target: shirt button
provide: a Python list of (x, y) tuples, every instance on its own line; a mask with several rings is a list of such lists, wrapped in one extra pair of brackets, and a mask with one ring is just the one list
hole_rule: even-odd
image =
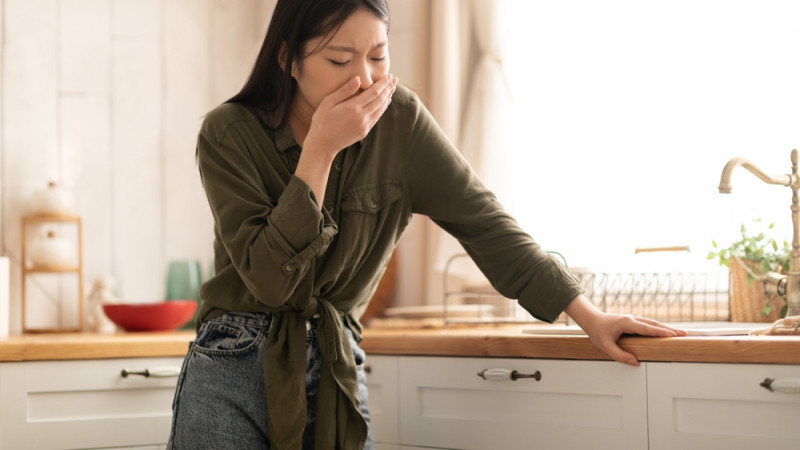
[(283, 271), (288, 274), (291, 274), (295, 269), (296, 268), (295, 265), (290, 263), (283, 266)]
[(377, 202), (374, 198), (369, 200), (369, 207), (373, 209), (377, 207)]
[(329, 205), (325, 206), (326, 211), (330, 214), (333, 214), (334, 210), (334, 207), (332, 205)]
[(336, 171), (340, 171), (342, 168), (341, 162), (338, 162), (338, 161), (334, 163), (334, 168)]

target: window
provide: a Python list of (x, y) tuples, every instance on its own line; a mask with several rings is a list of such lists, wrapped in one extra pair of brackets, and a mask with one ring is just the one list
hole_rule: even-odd
[(499, 175), (488, 179), (506, 207), (546, 249), (564, 253), (572, 266), (587, 266), (595, 270), (615, 270), (636, 266), (645, 261), (669, 261), (668, 254), (634, 255), (634, 248), (687, 244), (692, 252), (679, 257), (681, 264), (711, 265), (705, 258), (713, 238), (724, 244), (737, 236), (740, 225), (756, 217), (775, 222), (778, 238), (791, 240), (790, 188), (766, 184), (740, 167), (733, 172), (733, 195), (720, 195), (716, 189), (723, 166), (731, 157), (744, 156), (770, 175), (790, 173), (790, 151), (800, 146), (800, 2), (768, 0), (731, 1), (683, 0), (657, 2), (633, 0), (533, 1), (503, 1), (507, 23), (503, 58), (514, 103), (516, 123), (509, 123), (514, 145), (489, 150)]

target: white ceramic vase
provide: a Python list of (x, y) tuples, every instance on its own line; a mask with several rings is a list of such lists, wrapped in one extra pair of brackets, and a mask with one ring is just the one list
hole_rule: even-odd
[(61, 267), (73, 265), (75, 257), (72, 244), (69, 240), (58, 237), (53, 231), (49, 231), (44, 235), (36, 238), (32, 240), (28, 253), (28, 258), (35, 267)]
[(72, 193), (68, 190), (60, 187), (53, 182), (50, 182), (47, 188), (34, 192), (31, 201), (32, 212), (43, 214), (69, 214), (73, 212), (74, 200)]

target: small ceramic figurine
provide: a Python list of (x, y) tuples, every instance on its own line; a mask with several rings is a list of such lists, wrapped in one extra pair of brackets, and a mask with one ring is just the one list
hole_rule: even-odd
[(113, 292), (116, 284), (112, 277), (107, 276), (98, 279), (93, 283), (88, 291), (87, 299), (88, 307), (88, 316), (87, 320), (90, 331), (102, 333), (112, 333), (116, 331), (116, 325), (108, 318), (103, 310), (103, 304), (119, 302)]

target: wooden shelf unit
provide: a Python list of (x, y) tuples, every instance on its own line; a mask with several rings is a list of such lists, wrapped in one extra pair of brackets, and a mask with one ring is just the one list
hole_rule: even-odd
[[(84, 313), (83, 309), (82, 242), (82, 225), (80, 216), (65, 214), (45, 214), (37, 213), (23, 216), (21, 231), (21, 262), (22, 284), (21, 288), (22, 298), (22, 333), (54, 333), (78, 331), (83, 331)], [(26, 290), (28, 277), (37, 274), (61, 274), (76, 277), (77, 289), (77, 322), (75, 326), (60, 326), (53, 328), (32, 328), (28, 327), (26, 312), (28, 299)], [(34, 225), (45, 224), (48, 223), (73, 223), (76, 227), (76, 266), (29, 265), (26, 254), (26, 249), (29, 244), (27, 235), (28, 227)]]

